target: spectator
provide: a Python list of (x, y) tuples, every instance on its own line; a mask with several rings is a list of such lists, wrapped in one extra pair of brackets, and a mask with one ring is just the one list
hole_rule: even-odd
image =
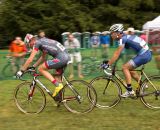
[(80, 44), (78, 40), (71, 34), (70, 35), (69, 33), (68, 38), (64, 43), (65, 48), (67, 49), (70, 55), (71, 59), (68, 63), (69, 64), (70, 74), (69, 78), (72, 79), (74, 76), (74, 72), (73, 68), (74, 58), (75, 60), (78, 64), (78, 74), (79, 78), (83, 78), (83, 75), (81, 73), (81, 61), (82, 59), (80, 51)]
[(21, 37), (16, 37), (14, 41), (11, 42), (10, 46), (9, 50), (10, 48), (10, 54), (9, 55), (14, 59), (12, 60), (13, 72), (15, 69), (15, 64), (18, 63), (20, 64), (20, 66), (23, 64), (24, 60), (24, 56), (26, 55), (27, 49), (25, 44), (22, 40)]
[(110, 43), (110, 39), (109, 32), (108, 31), (104, 31), (103, 33), (102, 31), (102, 34), (100, 38), (100, 43), (102, 47), (102, 58), (108, 58), (108, 48)]
[(127, 30), (127, 34), (130, 35), (134, 35), (135, 33), (135, 31), (133, 27), (129, 27)]
[(92, 53), (92, 57), (96, 58), (97, 56), (97, 48), (99, 47), (100, 41), (99, 33), (98, 32), (94, 32), (92, 38), (91, 36), (91, 41)]
[(38, 37), (41, 38), (45, 37), (45, 31), (41, 30), (39, 30), (38, 33)]

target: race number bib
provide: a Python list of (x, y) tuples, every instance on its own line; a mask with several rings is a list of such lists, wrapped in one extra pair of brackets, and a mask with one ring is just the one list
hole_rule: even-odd
[(66, 50), (65, 49), (65, 48), (62, 44), (58, 43), (57, 42), (57, 47), (62, 51)]

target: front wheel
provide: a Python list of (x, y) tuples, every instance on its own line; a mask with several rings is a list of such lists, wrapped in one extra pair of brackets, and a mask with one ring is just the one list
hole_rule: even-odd
[(64, 87), (62, 94), (62, 101), (64, 105), (70, 112), (76, 113), (80, 114), (78, 113), (87, 113), (91, 111), (92, 111), (92, 110), (95, 106), (97, 98), (96, 93), (94, 89), (90, 84), (85, 81), (81, 80), (72, 80), (74, 81), (70, 81), (68, 85), (67, 83)]
[(140, 98), (143, 104), (147, 107), (151, 109), (160, 109), (160, 76), (152, 76), (150, 77), (143, 82), (140, 89), (140, 97), (142, 98)]
[(119, 103), (121, 99), (120, 94), (121, 96), (122, 92), (120, 85), (113, 79), (105, 76), (100, 76), (95, 78), (89, 83), (94, 87), (95, 91), (96, 89), (97, 97), (97, 102), (96, 106), (100, 108), (111, 108), (115, 106)]
[(34, 88), (35, 86), (33, 93), (32, 91), (32, 96), (30, 96), (31, 89), (32, 83), (33, 82), (25, 82), (20, 84), (16, 87), (14, 95), (14, 98), (16, 105), (20, 111), (21, 111), (26, 114), (36, 114), (41, 112), (44, 108), (46, 104), (46, 97), (43, 91), (39, 86), (35, 85)]

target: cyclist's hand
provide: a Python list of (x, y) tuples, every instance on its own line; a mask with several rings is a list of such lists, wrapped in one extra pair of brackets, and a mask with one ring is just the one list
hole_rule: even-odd
[(102, 63), (100, 66), (102, 69), (106, 69), (109, 68), (109, 64)]
[(22, 76), (24, 72), (24, 71), (21, 70), (16, 73), (16, 78), (20, 79)]
[(105, 69), (109, 68), (108, 60), (104, 60), (100, 66), (100, 68)]

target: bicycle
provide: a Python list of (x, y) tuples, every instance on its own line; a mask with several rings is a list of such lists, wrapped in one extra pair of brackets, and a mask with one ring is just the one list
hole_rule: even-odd
[[(18, 70), (19, 70), (20, 66), (19, 61), (20, 63), (20, 59), (18, 59), (14, 60), (12, 56), (4, 56), (6, 57), (3, 57), (7, 59), (7, 63), (6, 64), (3, 68), (2, 71), (2, 75), (7, 78), (13, 77)], [(31, 52), (27, 52), (24, 58), (24, 61), (29, 57), (30, 53)], [(33, 60), (36, 61), (38, 59), (39, 55)]]
[(11, 77), (14, 76), (16, 72), (17, 72), (20, 67), (19, 67), (18, 63), (15, 62), (13, 66), (13, 60), (11, 56), (5, 56), (7, 57), (3, 57), (7, 59), (7, 64), (3, 67), (2, 72), (2, 74), (3, 76), (9, 78), (7, 77)]
[(46, 103), (46, 96), (44, 92), (45, 90), (49, 96), (51, 96), (54, 101), (56, 101), (58, 107), (62, 104), (64, 105), (66, 109), (73, 113), (79, 113), (77, 114), (83, 113), (87, 113), (91, 111), (92, 111), (95, 106), (97, 98), (96, 92), (94, 88), (88, 83), (86, 81), (80, 80), (76, 80), (68, 81), (66, 77), (62, 74), (61, 78), (63, 83), (65, 82), (64, 88), (61, 90), (59, 94), (55, 97), (52, 96), (52, 92), (38, 79), (38, 76), (40, 76), (36, 71), (32, 69), (29, 69), (23, 74), (30, 73), (33, 78), (33, 80), (31, 82), (25, 81), (17, 86), (14, 93), (14, 98), (16, 105), (20, 111), (26, 114), (37, 114), (41, 112), (45, 107)]
[[(90, 83), (96, 90), (97, 94), (97, 102), (96, 106), (100, 108), (111, 108), (115, 106), (120, 102), (122, 93), (122, 89), (120, 85), (122, 85), (125, 89), (126, 87), (126, 85), (124, 81), (116, 72), (119, 71), (123, 71), (121, 70), (116, 70), (115, 67), (114, 65), (112, 69), (108, 68), (109, 69), (103, 69), (103, 70), (105, 74), (104, 76), (100, 76), (93, 79)], [(139, 71), (140, 73), (140, 78), (138, 82), (138, 86), (136, 90), (136, 96), (132, 96), (129, 98), (135, 99), (140, 98), (141, 102), (147, 107), (151, 109), (160, 109), (160, 76), (158, 75), (154, 75), (149, 77), (145, 74), (144, 69), (144, 64), (141, 69), (137, 70), (133, 70), (135, 71)], [(141, 85), (140, 82), (142, 79), (142, 77), (146, 78), (142, 81)]]
[(89, 75), (95, 73), (95, 68), (97, 68), (101, 62), (102, 61), (100, 61), (93, 57), (85, 57), (82, 61), (82, 74), (86, 76), (87, 75)]

